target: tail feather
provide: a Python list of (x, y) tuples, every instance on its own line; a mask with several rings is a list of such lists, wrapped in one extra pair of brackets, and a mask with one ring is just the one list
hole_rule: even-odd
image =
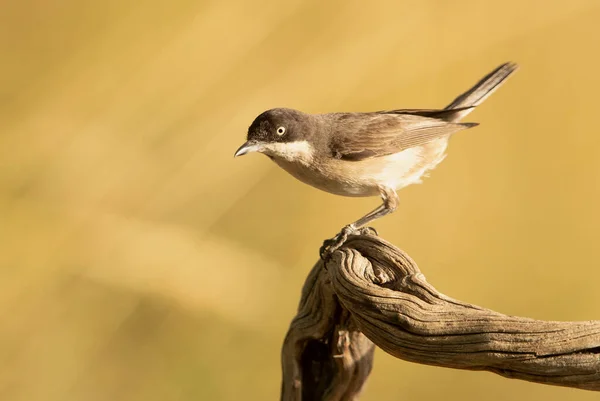
[(474, 109), (474, 107), (480, 104), (498, 88), (512, 73), (518, 69), (518, 65), (510, 62), (501, 65), (480, 80), (477, 84), (467, 91), (459, 96), (444, 109), (449, 110), (462, 109), (453, 114), (451, 121), (457, 121), (462, 119)]

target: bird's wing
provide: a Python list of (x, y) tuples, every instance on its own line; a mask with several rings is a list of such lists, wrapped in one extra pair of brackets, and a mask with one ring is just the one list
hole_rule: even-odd
[(417, 114), (403, 113), (377, 112), (375, 113), (342, 113), (336, 114), (329, 141), (329, 149), (333, 157), (344, 160), (355, 161), (397, 153), (403, 150), (426, 144), (435, 139), (450, 135), (458, 131), (477, 125), (473, 123), (450, 123), (442, 119), (426, 117)]
[(451, 122), (453, 121), (457, 121), (457, 118), (461, 113), (470, 111), (476, 107), (472, 106), (470, 107), (465, 107), (450, 109), (402, 109), (379, 111), (376, 113), (383, 114), (408, 114), (415, 115), (432, 118), (439, 119)]

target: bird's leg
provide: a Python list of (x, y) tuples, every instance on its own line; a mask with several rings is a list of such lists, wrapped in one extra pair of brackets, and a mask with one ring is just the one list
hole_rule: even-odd
[(382, 205), (348, 226), (346, 227), (353, 227), (355, 230), (364, 226), (375, 220), (393, 212), (396, 210), (399, 203), (399, 198), (397, 194), (393, 189), (385, 187), (380, 187), (379, 189), (383, 203)]
[(334, 238), (324, 241), (320, 251), (322, 257), (326, 254), (330, 254), (336, 250), (346, 241), (348, 236), (373, 221), (395, 211), (399, 203), (399, 199), (397, 194), (394, 189), (386, 187), (379, 187), (380, 192), (383, 204), (378, 207), (366, 215), (354, 222), (344, 227)]

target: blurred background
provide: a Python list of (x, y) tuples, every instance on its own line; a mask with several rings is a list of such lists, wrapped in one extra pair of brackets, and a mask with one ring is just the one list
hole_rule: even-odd
[[(482, 125), (451, 138), (448, 158), (420, 185), (402, 190), (400, 210), (375, 224), (382, 236), (407, 251), (418, 263), (430, 282), (445, 294), (506, 313), (551, 320), (600, 320), (598, 229), (600, 225), (600, 120), (598, 116), (600, 84), (600, 4), (597, 0), (413, 1), (370, 2), (272, 1), (147, 1), (7, 0), (0, 7), (0, 399), (13, 401), (128, 400), (278, 400), (280, 383), (279, 348), (296, 307), (305, 276), (316, 260), (321, 241), (377, 205), (380, 200), (336, 197), (298, 183), (261, 154), (232, 159), (254, 117), (267, 108), (283, 106), (316, 112), (442, 107), (502, 62), (517, 61), (522, 69), (468, 118)], [(504, 379), (493, 374), (428, 367), (397, 360), (380, 351), (362, 400), (438, 399), (455, 400), (596, 400), (598, 394)]]

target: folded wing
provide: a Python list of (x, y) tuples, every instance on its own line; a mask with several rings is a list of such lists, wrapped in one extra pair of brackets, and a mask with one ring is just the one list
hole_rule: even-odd
[[(332, 155), (339, 159), (351, 161), (359, 161), (369, 158), (385, 156), (411, 148), (424, 145), (436, 139), (448, 136), (461, 130), (475, 126), (477, 123), (452, 123), (443, 119), (448, 111), (438, 110), (396, 110), (398, 111), (367, 113), (341, 113), (336, 115), (337, 124), (332, 124), (335, 130), (330, 137), (329, 148)], [(437, 118), (427, 117), (436, 113), (443, 113)]]

